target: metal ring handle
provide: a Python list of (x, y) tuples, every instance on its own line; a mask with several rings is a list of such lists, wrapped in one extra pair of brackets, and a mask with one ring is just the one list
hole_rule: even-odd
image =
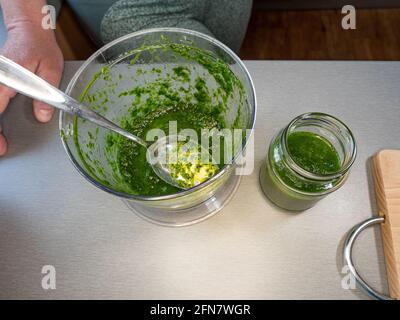
[(355, 267), (352, 260), (352, 251), (353, 245), (358, 236), (363, 230), (372, 225), (379, 224), (384, 222), (384, 217), (373, 217), (375, 218), (370, 218), (358, 224), (351, 229), (348, 234), (344, 243), (343, 254), (344, 259), (344, 263), (349, 267), (350, 272), (355, 279), (360, 288), (364, 290), (368, 294), (376, 299), (383, 300), (392, 300), (394, 299), (378, 292), (374, 289), (360, 276)]

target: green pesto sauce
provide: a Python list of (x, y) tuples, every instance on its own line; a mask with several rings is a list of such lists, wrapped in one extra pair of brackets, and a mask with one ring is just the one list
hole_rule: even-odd
[[(289, 210), (304, 210), (309, 208), (315, 204), (322, 196), (322, 194), (337, 186), (343, 180), (341, 177), (332, 179), (322, 180), (321, 181), (304, 178), (289, 168), (282, 153), (280, 134), (272, 142), (267, 160), (261, 171), (260, 176), (261, 187), (270, 200), (280, 207)], [(302, 168), (314, 174), (321, 175), (331, 174), (337, 172), (341, 169), (341, 163), (339, 155), (334, 146), (326, 139), (316, 134), (309, 132), (295, 132), (288, 135), (287, 147), (291, 158)]]
[[(297, 164), (304, 169), (312, 173), (321, 175), (333, 173), (339, 171), (341, 167), (341, 160), (334, 146), (326, 139), (316, 134), (308, 132), (296, 132), (290, 134), (288, 138), (288, 147), (290, 155)], [(302, 178), (292, 170), (291, 171), (281, 157), (275, 159), (273, 154), (279, 154), (280, 144), (280, 139), (275, 139), (272, 148), (272, 153), (270, 157), (271, 164), (275, 173), (270, 172), (271, 176), (270, 184), (275, 185), (278, 189), (281, 182), (277, 181), (273, 176), (275, 174), (281, 179), (284, 184), (292, 189), (308, 193), (314, 193), (325, 192), (340, 182), (340, 178), (335, 178), (328, 181), (320, 181)], [(290, 198), (290, 194), (285, 195)]]
[[(157, 128), (169, 135), (169, 121), (176, 121), (178, 134), (181, 129), (194, 129), (200, 138), (201, 129), (245, 128), (241, 108), (244, 101), (244, 89), (242, 84), (231, 70), (228, 65), (212, 53), (184, 44), (172, 43), (163, 36), (158, 44), (139, 48), (132, 51), (127, 71), (130, 66), (138, 67), (132, 73), (116, 74), (111, 67), (103, 67), (93, 78), (83, 92), (80, 98), (95, 111), (106, 116), (109, 109), (123, 100), (128, 102), (121, 115), (111, 119), (126, 130), (145, 139), (148, 131)], [(101, 139), (105, 139), (105, 150), (97, 150), (104, 142), (98, 142), (99, 128), (82, 136), (78, 129), (86, 121), (75, 118), (74, 125), (74, 140), (78, 154), (88, 172), (98, 181), (115, 190), (141, 195), (163, 195), (176, 193), (180, 190), (160, 180), (146, 160), (146, 149), (119, 135), (109, 132)], [(172, 52), (176, 58), (177, 64), (172, 70), (167, 71), (156, 63), (161, 61), (160, 55)], [(227, 125), (224, 114), (229, 110), (229, 105), (234, 98), (238, 101), (237, 116)], [(110, 181), (109, 168), (106, 173), (102, 164), (97, 158), (100, 153), (105, 153), (108, 164), (112, 169)], [(132, 87), (119, 90), (119, 82), (132, 78)], [(140, 66), (149, 66), (152, 62), (140, 57), (152, 55), (155, 67), (147, 69)], [(193, 61), (206, 71), (199, 73), (194, 67)], [(93, 84), (98, 81), (101, 83), (100, 89), (92, 90)], [(216, 87), (210, 87), (210, 79), (215, 83)], [(220, 158), (223, 159), (224, 150), (222, 146)], [(143, 79), (142, 83), (135, 82), (138, 78)]]
[(288, 149), (291, 156), (296, 163), (302, 168), (311, 173), (319, 175), (325, 175), (334, 173), (340, 170), (341, 166), (340, 158), (335, 148), (328, 140), (321, 136), (311, 132), (293, 132), (288, 137)]
[[(143, 147), (123, 137), (115, 135), (109, 135), (108, 141), (109, 145), (116, 144), (118, 152), (117, 160), (119, 172), (122, 174), (125, 180), (130, 187), (132, 192), (136, 194), (147, 195), (164, 195), (178, 192), (180, 190), (168, 184), (158, 177), (146, 160), (146, 149)], [(201, 110), (195, 105), (177, 104), (179, 105), (173, 106), (143, 115), (137, 115), (123, 122), (122, 127), (132, 133), (144, 139), (148, 131), (155, 128), (162, 129), (167, 136), (169, 133), (169, 121), (176, 121), (178, 133), (182, 129), (190, 128), (195, 130), (199, 137), (202, 129), (222, 128), (222, 124), (218, 122), (214, 115)]]

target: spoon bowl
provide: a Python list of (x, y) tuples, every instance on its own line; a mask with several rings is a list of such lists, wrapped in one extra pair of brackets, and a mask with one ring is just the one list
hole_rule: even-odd
[(181, 189), (188, 189), (201, 183), (209, 178), (217, 172), (218, 168), (214, 163), (213, 159), (210, 159), (210, 155), (209, 151), (196, 141), (183, 136), (175, 135), (168, 135), (160, 138), (148, 148), (146, 156), (148, 162), (152, 167), (157, 176), (166, 182)]

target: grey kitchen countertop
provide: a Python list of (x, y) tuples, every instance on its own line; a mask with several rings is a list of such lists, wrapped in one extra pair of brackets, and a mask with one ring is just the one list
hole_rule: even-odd
[[(257, 91), (258, 109), (255, 131), (255, 168), (252, 175), (243, 177), (237, 193), (228, 205), (214, 217), (190, 227), (170, 228), (154, 225), (139, 218), (119, 199), (97, 189), (86, 181), (73, 167), (63, 149), (58, 132), (58, 116), (46, 125), (37, 123), (32, 117), (30, 99), (20, 96), (14, 99), (3, 117), (4, 127), (10, 146), (8, 155), (0, 160), (0, 298), (54, 299), (71, 298), (188, 299), (369, 299), (358, 290), (343, 289), (341, 284), (344, 277), (341, 254), (344, 237), (351, 227), (376, 213), (376, 208), (369, 159), (379, 149), (400, 147), (400, 62), (246, 61)], [(258, 172), (271, 137), (297, 115), (310, 111), (319, 111), (329, 113), (343, 120), (352, 129), (358, 143), (358, 156), (348, 180), (344, 186), (309, 210), (299, 214), (285, 213), (266, 200), (259, 187)], [(354, 254), (356, 265), (371, 285), (384, 292), (388, 290), (379, 228), (364, 231), (357, 241)], [(53, 265), (56, 270), (56, 290), (44, 290), (41, 285), (43, 265)], [(62, 85), (64, 89), (81, 62), (66, 62)]]

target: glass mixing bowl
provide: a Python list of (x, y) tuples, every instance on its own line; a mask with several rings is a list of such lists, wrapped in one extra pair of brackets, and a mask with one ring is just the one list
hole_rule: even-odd
[[(194, 82), (197, 74), (207, 81), (206, 85), (213, 103), (224, 102), (227, 107), (223, 112), (223, 117), (227, 127), (243, 129), (245, 133), (241, 142), (242, 148), (238, 148), (230, 163), (225, 164), (217, 174), (208, 180), (192, 188), (172, 194), (157, 196), (134, 194), (128, 190), (117, 167), (117, 152), (110, 152), (107, 147), (109, 131), (61, 111), (59, 124), (62, 141), (68, 155), (77, 170), (90, 182), (100, 189), (122, 198), (129, 207), (140, 216), (154, 223), (171, 226), (183, 226), (201, 221), (217, 212), (226, 204), (236, 191), (240, 180), (240, 175), (236, 174), (237, 161), (242, 154), (253, 130), (256, 111), (256, 100), (254, 87), (250, 75), (241, 61), (230, 49), (220, 42), (206, 35), (193, 31), (176, 28), (160, 28), (145, 30), (124, 36), (104, 46), (91, 56), (78, 70), (68, 85), (66, 93), (76, 99), (80, 100), (97, 112), (118, 124), (132, 110), (134, 102), (152, 97), (133, 92), (131, 88), (161, 80), (178, 66), (189, 66), (194, 74), (188, 81)], [(180, 83), (179, 77), (174, 80), (173, 89), (179, 94), (191, 94), (190, 88), (196, 88), (195, 82), (189, 88)], [(224, 63), (236, 80), (231, 82), (214, 62)], [(222, 88), (229, 88), (230, 94), (225, 96)]]

